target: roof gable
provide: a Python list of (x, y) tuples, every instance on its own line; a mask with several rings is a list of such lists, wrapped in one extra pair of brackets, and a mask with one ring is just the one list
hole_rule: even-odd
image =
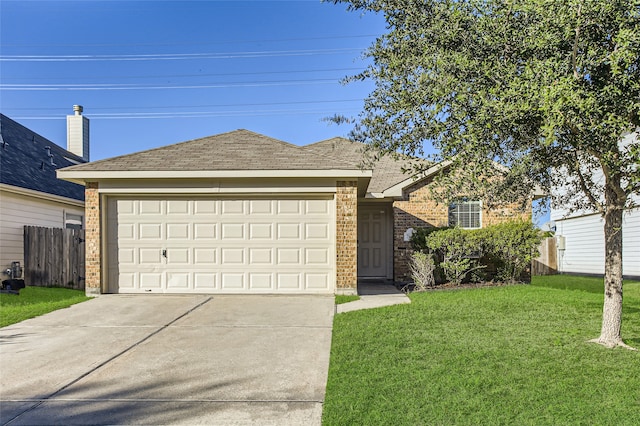
[(341, 158), (354, 162), (364, 168), (372, 169), (372, 177), (367, 192), (372, 193), (381, 193), (387, 189), (407, 181), (412, 181), (412, 177), (415, 173), (410, 170), (411, 166), (417, 162), (422, 160), (413, 159), (408, 157), (404, 159), (396, 159), (389, 155), (384, 155), (379, 158), (375, 159), (372, 153), (366, 151), (367, 146), (363, 143), (355, 142), (340, 137), (336, 137), (305, 146), (304, 148), (321, 155), (330, 156)]
[(56, 177), (56, 170), (65, 167), (84, 162), (82, 158), (62, 148), (54, 143), (4, 115), (0, 113), (0, 183), (82, 201), (84, 201), (84, 186), (61, 180)]
[(281, 170), (358, 170), (358, 165), (348, 160), (331, 157), (319, 157), (298, 146), (246, 130), (241, 129), (234, 131), (175, 144), (140, 152), (70, 167), (68, 171), (153, 171), (247, 171), (264, 170), (268, 171)]

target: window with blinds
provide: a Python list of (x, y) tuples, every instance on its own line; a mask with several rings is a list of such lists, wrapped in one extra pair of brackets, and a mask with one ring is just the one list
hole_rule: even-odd
[(482, 210), (481, 201), (461, 201), (450, 204), (449, 209), (449, 226), (457, 226), (468, 229), (474, 229), (481, 228), (482, 224)]

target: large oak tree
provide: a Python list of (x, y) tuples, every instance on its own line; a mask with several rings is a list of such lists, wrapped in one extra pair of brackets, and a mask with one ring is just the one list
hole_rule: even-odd
[(365, 71), (346, 80), (374, 80), (375, 88), (365, 101), (364, 111), (356, 119), (351, 136), (381, 153), (423, 155), (427, 144), (437, 149), (436, 160), (449, 160), (455, 173), (447, 174), (446, 182), (451, 194), (480, 193), (493, 200), (508, 201), (523, 199), (537, 186), (552, 194), (554, 204), (573, 210), (597, 211), (604, 216), (605, 252), (604, 304), (601, 334), (595, 341), (609, 347), (625, 346), (621, 338), (623, 284), (622, 245), (623, 210), (630, 207), (640, 188), (638, 138), (626, 137), (640, 127), (640, 0), (332, 0), (346, 5), (352, 11), (384, 13), (388, 30), (366, 52), (372, 63)]

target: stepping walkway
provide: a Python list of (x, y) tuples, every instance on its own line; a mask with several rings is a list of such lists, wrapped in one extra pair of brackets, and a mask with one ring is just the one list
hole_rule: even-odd
[(336, 313), (348, 312), (358, 310), (375, 308), (400, 304), (406, 304), (411, 303), (410, 299), (393, 285), (380, 281), (374, 281), (372, 282), (362, 282), (358, 283), (358, 291), (360, 299), (352, 302), (336, 305)]

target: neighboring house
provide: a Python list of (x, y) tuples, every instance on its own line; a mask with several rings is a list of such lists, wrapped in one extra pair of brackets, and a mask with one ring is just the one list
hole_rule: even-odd
[[(551, 208), (550, 219), (554, 223), (558, 249), (558, 271), (562, 273), (571, 273), (602, 276), (604, 272), (605, 253), (604, 226), (604, 220), (600, 214), (587, 211), (581, 211), (570, 213), (567, 209)], [(623, 275), (627, 278), (640, 279), (640, 196), (632, 194), (633, 207), (625, 211), (623, 215)], [(624, 139), (622, 143), (638, 143), (638, 133), (633, 133)], [(602, 179), (601, 173), (595, 177), (595, 181)]]
[(438, 226), (456, 223), (469, 227), (479, 227), (518, 215), (531, 216), (508, 206), (498, 211), (487, 211), (478, 200), (453, 206), (437, 205), (429, 198), (428, 189), (439, 166), (434, 167), (418, 179), (402, 173), (402, 163), (385, 156), (370, 167), (362, 167), (362, 145), (340, 138), (336, 138), (301, 147), (244, 130), (227, 133), (59, 170), (59, 178), (86, 185), (87, 294), (114, 293), (356, 293), (358, 279), (374, 278), (401, 281), (408, 279), (409, 238), (413, 229), (423, 226)]
[[(47, 139), (5, 116), (0, 113), (0, 267), (2, 271), (10, 267), (12, 262), (17, 261), (24, 266), (23, 249), (23, 230), (25, 225), (62, 228), (82, 228), (84, 220), (84, 187), (80, 185), (57, 179), (56, 169), (86, 162), (88, 158), (88, 121), (78, 110), (74, 116), (68, 117), (69, 128), (68, 141), (77, 146), (79, 142), (85, 149), (73, 153), (64, 149)], [(78, 143), (76, 129), (85, 135)]]

